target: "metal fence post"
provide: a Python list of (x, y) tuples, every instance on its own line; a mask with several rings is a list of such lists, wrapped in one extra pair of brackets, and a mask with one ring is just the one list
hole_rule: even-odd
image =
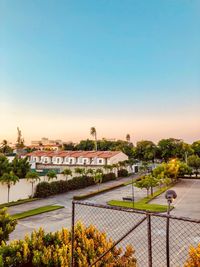
[(75, 266), (74, 265), (74, 232), (75, 216), (75, 204), (76, 203), (72, 202), (72, 220), (71, 235), (71, 267)]
[(170, 262), (169, 247), (169, 229), (170, 219), (168, 215), (166, 223), (166, 255), (167, 267), (170, 267)]
[(148, 242), (148, 264), (149, 262), (148, 266), (151, 267), (152, 267), (152, 245), (151, 230), (151, 215), (147, 213), (147, 226)]

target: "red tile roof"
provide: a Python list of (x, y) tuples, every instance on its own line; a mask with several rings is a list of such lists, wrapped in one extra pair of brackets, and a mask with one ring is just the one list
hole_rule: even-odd
[(76, 158), (80, 157), (91, 158), (99, 157), (97, 158), (110, 158), (122, 152), (120, 151), (34, 151), (32, 152), (27, 154), (27, 156), (32, 156), (39, 157), (43, 156), (50, 157), (72, 157)]

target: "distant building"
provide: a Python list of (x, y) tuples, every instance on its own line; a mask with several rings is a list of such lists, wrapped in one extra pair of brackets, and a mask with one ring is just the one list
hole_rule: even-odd
[(45, 165), (50, 166), (56, 167), (57, 166), (64, 167), (59, 169), (62, 169), (68, 167), (76, 167), (80, 166), (91, 167), (98, 167), (106, 165), (110, 165), (115, 164), (121, 161), (128, 160), (128, 156), (123, 153), (124, 152), (118, 151), (64, 151), (35, 151), (28, 154), (27, 154), (30, 164), (35, 163), (37, 167), (42, 169)]
[(58, 139), (54, 140), (51, 140), (45, 137), (44, 137), (42, 138), (40, 139), (42, 140), (32, 141), (31, 140), (31, 145), (26, 147), (28, 148), (38, 150), (44, 151), (45, 150), (53, 151), (57, 151), (61, 149), (63, 144), (62, 140)]
[(58, 139), (54, 140), (51, 140), (45, 137), (41, 138), (41, 140), (33, 141), (31, 141), (31, 145), (33, 146), (42, 145), (62, 145), (63, 141), (62, 143), (62, 140)]

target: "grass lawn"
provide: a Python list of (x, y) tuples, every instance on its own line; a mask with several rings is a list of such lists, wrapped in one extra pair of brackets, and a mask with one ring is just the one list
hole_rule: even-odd
[(44, 206), (34, 209), (12, 215), (12, 218), (15, 219), (21, 219), (32, 216), (37, 215), (39, 214), (48, 212), (63, 208), (64, 208), (63, 206), (55, 205), (50, 205), (48, 206)]
[[(153, 196), (146, 197), (134, 203), (134, 208), (133, 206), (133, 202), (129, 201), (112, 200), (107, 203), (109, 205), (114, 206), (118, 206), (127, 208), (131, 208), (153, 212), (166, 212), (168, 207), (167, 205), (151, 204), (149, 204), (150, 201), (164, 192), (172, 186), (170, 184), (170, 186), (162, 188), (154, 192)], [(173, 206), (171, 206), (171, 209), (173, 209)]]
[(155, 212), (166, 212), (167, 210), (167, 206), (165, 205), (151, 204), (139, 203), (139, 201), (134, 203), (134, 207), (133, 204), (133, 202), (129, 201), (124, 201), (112, 200), (108, 202), (109, 205), (114, 206), (118, 206), (128, 208), (133, 208), (135, 209), (148, 211)]

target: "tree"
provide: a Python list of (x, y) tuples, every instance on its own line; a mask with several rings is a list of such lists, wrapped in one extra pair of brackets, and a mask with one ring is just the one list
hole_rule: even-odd
[(79, 174), (83, 177), (85, 174), (86, 173), (85, 168), (81, 168), (77, 167), (76, 169), (75, 167), (75, 173)]
[(19, 128), (18, 126), (17, 128), (17, 142), (16, 147), (17, 149), (21, 149), (24, 148), (24, 139), (22, 138), (22, 134), (20, 129)]
[(179, 165), (178, 176), (181, 177), (187, 175), (191, 175), (192, 174), (192, 170), (191, 167), (189, 167), (186, 163), (182, 162), (180, 162)]
[(155, 144), (151, 141), (146, 140), (142, 140), (142, 141), (137, 142), (136, 147), (136, 155), (137, 159), (144, 161), (154, 161), (156, 154), (157, 149)]
[(172, 159), (172, 160), (168, 162), (168, 163), (164, 165), (165, 167), (165, 176), (169, 178), (170, 178), (175, 181), (177, 180), (180, 166), (180, 161), (176, 159)]
[[(9, 267), (29, 266), (30, 267), (43, 266), (49, 267), (54, 266), (61, 267), (67, 267), (71, 266), (71, 240), (72, 232), (63, 228), (62, 230), (55, 232), (45, 233), (41, 227), (39, 230), (33, 232), (30, 236), (26, 236), (25, 240), (16, 240), (7, 245), (3, 244), (1, 248), (0, 260), (4, 263), (0, 266)], [(90, 266), (104, 253), (108, 250), (110, 250), (100, 263), (95, 266), (100, 266), (125, 267), (137, 267), (137, 261), (134, 254), (134, 248), (130, 245), (124, 247), (115, 246), (115, 241), (108, 237), (105, 232), (99, 231), (94, 225), (86, 226), (79, 222), (74, 228), (74, 240), (75, 238), (74, 247), (74, 266)]]
[(129, 142), (130, 142), (130, 134), (127, 134), (126, 137), (126, 141)]
[(189, 145), (185, 143), (180, 139), (170, 138), (166, 139), (163, 139), (158, 142), (158, 158), (162, 159), (166, 162), (171, 159), (174, 158), (178, 158), (183, 160), (189, 155), (192, 153), (192, 149), (191, 149), (190, 145)]
[(102, 183), (103, 175), (101, 172), (97, 171), (96, 171), (93, 178), (95, 183), (98, 184), (98, 192), (99, 190), (100, 183)]
[(94, 137), (95, 141), (95, 149), (97, 152), (97, 132), (95, 127), (91, 127), (90, 132), (90, 134)]
[(37, 172), (33, 171), (29, 171), (26, 175), (27, 182), (28, 181), (31, 183), (32, 187), (32, 198), (34, 194), (33, 193), (33, 184), (38, 181), (40, 181), (40, 178)]
[(7, 140), (3, 140), (1, 144), (0, 151), (0, 153), (2, 153), (6, 155), (11, 153), (14, 151), (12, 149), (8, 144)]
[(65, 170), (64, 169), (62, 173), (66, 178), (67, 181), (68, 179), (69, 178), (67, 177), (72, 176), (72, 172), (71, 169), (67, 168)]
[(145, 188), (147, 191), (147, 197), (149, 197), (149, 193), (150, 185), (146, 177), (147, 176), (143, 176), (142, 175), (141, 180), (135, 182), (135, 186), (142, 189)]
[(64, 150), (68, 150), (71, 151), (75, 150), (75, 144), (71, 142), (67, 143), (64, 143), (62, 146), (63, 151)]
[(11, 167), (8, 160), (4, 155), (0, 154), (0, 177), (5, 173), (9, 173), (11, 171)]
[(48, 181), (49, 181), (55, 178), (57, 179), (57, 174), (55, 170), (49, 170), (47, 173)]
[(197, 156), (199, 155), (193, 155), (189, 157), (188, 158), (188, 165), (194, 169), (195, 170), (196, 178), (198, 174), (198, 170), (200, 169), (200, 157)]
[(154, 177), (151, 175), (147, 175), (145, 179), (147, 180), (146, 183), (148, 183), (150, 187), (151, 193), (152, 197), (153, 195), (153, 188), (157, 186), (158, 184), (158, 180)]
[(17, 221), (15, 220), (13, 220), (13, 218), (7, 214), (7, 209), (5, 208), (1, 209), (0, 210), (0, 243), (1, 245), (3, 240), (5, 243), (8, 239), (9, 241), (9, 234), (14, 231), (17, 224)]
[(126, 161), (119, 161), (118, 164), (119, 164), (119, 168), (122, 169), (124, 167), (126, 167)]
[(191, 146), (192, 150), (193, 148), (194, 153), (200, 157), (200, 140), (193, 142)]
[(19, 158), (17, 155), (13, 160), (11, 164), (12, 169), (15, 175), (19, 177), (20, 178), (25, 178), (27, 174), (31, 169), (30, 168), (30, 164), (27, 157), (23, 158)]
[(88, 140), (81, 140), (79, 144), (76, 145), (75, 150), (79, 150), (88, 151), (94, 150), (95, 146), (94, 141), (92, 140), (86, 139)]
[(10, 173), (4, 173), (0, 178), (0, 183), (5, 184), (7, 185), (8, 191), (8, 204), (9, 202), (9, 198), (10, 190), (11, 186), (17, 184), (15, 183), (19, 181), (19, 177), (14, 174), (12, 170)]
[(94, 173), (94, 169), (90, 168), (86, 170), (86, 174), (89, 175), (91, 175), (91, 177)]
[(200, 265), (200, 243), (196, 246), (198, 247), (190, 246), (190, 248), (188, 258), (184, 265), (184, 267), (199, 267)]

